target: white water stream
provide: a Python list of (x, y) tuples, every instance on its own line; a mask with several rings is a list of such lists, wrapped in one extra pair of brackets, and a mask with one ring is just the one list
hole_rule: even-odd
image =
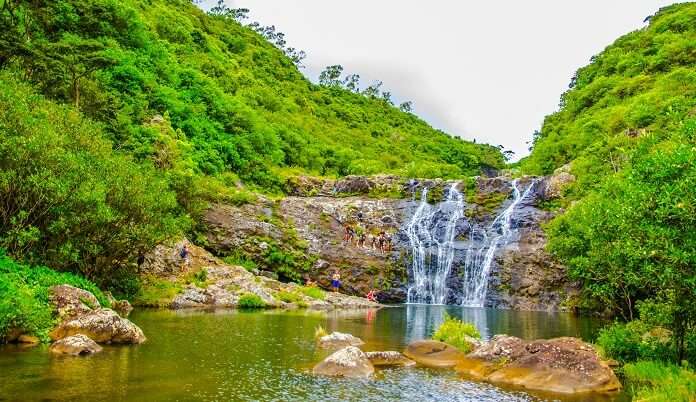
[[(407, 294), (407, 303), (432, 304), (446, 304), (450, 290), (447, 286), (447, 280), (451, 272), (455, 257), (455, 240), (457, 236), (457, 223), (464, 218), (464, 197), (457, 189), (457, 184), (453, 184), (448, 190), (446, 200), (432, 207), (427, 201), (428, 189), (423, 189), (420, 202), (414, 214), (405, 229), (410, 244), (412, 260), (410, 273), (410, 283)], [(507, 244), (512, 238), (515, 231), (513, 225), (513, 215), (519, 203), (527, 197), (535, 184), (533, 180), (522, 192), (519, 187), (517, 178), (512, 183), (512, 201), (492, 222), (487, 228), (481, 228), (469, 222), (469, 246), (465, 253), (462, 289), (462, 306), (482, 307), (485, 300), (489, 276), (494, 257), (498, 248)]]

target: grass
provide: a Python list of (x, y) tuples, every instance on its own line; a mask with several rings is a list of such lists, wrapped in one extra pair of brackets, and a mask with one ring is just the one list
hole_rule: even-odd
[(479, 339), (481, 338), (480, 334), (474, 325), (470, 323), (462, 321), (458, 319), (445, 314), (445, 320), (437, 329), (433, 335), (433, 339), (444, 342), (456, 347), (463, 352), (466, 353), (470, 352), (472, 348), (471, 343), (466, 339), (471, 338)]
[(12, 330), (20, 330), (24, 333), (37, 336), (43, 341), (48, 341), (48, 333), (56, 323), (52, 308), (49, 302), (49, 290), (52, 286), (66, 284), (92, 292), (103, 307), (110, 307), (110, 302), (94, 283), (80, 276), (69, 273), (58, 272), (43, 266), (30, 266), (18, 263), (7, 256), (0, 249), (0, 305), (0, 342)]
[(153, 307), (167, 307), (175, 297), (182, 291), (183, 287), (180, 283), (160, 279), (152, 277), (150, 278), (145, 278), (142, 283), (139, 291), (133, 301), (134, 305)]
[(223, 257), (222, 259), (226, 264), (236, 266), (240, 266), (244, 267), (247, 271), (252, 272), (258, 270), (258, 264), (249, 257), (245, 255), (241, 252), (236, 252), (236, 253)]
[(263, 308), (267, 307), (266, 303), (256, 294), (246, 293), (240, 297), (238, 303), (238, 307), (244, 309), (254, 309)]
[(307, 303), (303, 299), (302, 295), (296, 292), (283, 291), (279, 291), (276, 295), (278, 299), (286, 303), (292, 303), (296, 304), (301, 307), (307, 307)]
[(318, 325), (315, 329), (314, 335), (315, 339), (318, 339), (329, 334), (327, 332), (321, 325)]
[(326, 298), (326, 292), (319, 288), (314, 286), (303, 286), (299, 288), (300, 292), (309, 297), (318, 300), (325, 300)]
[(693, 402), (696, 398), (696, 375), (693, 371), (673, 365), (652, 361), (641, 361), (639, 362), (626, 364), (623, 368), (625, 376), (630, 382), (634, 401), (655, 402)]

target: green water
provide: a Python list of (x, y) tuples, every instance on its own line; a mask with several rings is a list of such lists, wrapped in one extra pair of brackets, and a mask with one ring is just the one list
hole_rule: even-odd
[[(310, 369), (326, 355), (315, 349), (313, 334), (319, 324), (329, 331), (349, 332), (367, 341), (364, 350), (402, 350), (408, 342), (428, 337), (441, 320), (443, 311), (476, 323), (484, 337), (505, 333), (529, 339), (562, 336), (577, 336), (591, 341), (600, 323), (594, 320), (570, 315), (433, 306), (404, 306), (374, 311), (310, 312), (265, 311), (261, 312), (221, 311), (217, 312), (148, 310), (134, 311), (130, 318), (142, 328), (149, 339), (145, 344), (134, 346), (107, 346), (102, 353), (85, 357), (52, 356), (44, 347), (26, 348), (10, 345), (0, 347), (0, 400), (77, 400), (172, 401), (181, 400), (262, 401), (517, 401), (554, 400), (558, 396), (534, 394), (463, 380), (453, 370), (405, 369), (382, 369), (370, 380), (350, 380), (319, 378), (311, 375)], [(584, 397), (562, 401), (616, 401), (623, 398), (594, 398)]]

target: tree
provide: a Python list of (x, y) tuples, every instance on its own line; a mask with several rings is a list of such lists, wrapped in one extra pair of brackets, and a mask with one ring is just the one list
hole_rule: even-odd
[(380, 90), (383, 84), (382, 81), (375, 81), (374, 83), (369, 86), (364, 90), (363, 90), (362, 94), (367, 97), (376, 98), (380, 95)]
[(325, 70), (320, 73), (319, 77), (319, 81), (320, 85), (330, 87), (340, 87), (342, 83), (340, 77), (343, 71), (343, 67), (340, 65), (330, 65), (332, 66), (327, 66)]
[(359, 93), (359, 84), (360, 76), (357, 74), (350, 74), (345, 77), (343, 81), (343, 86), (347, 89), (353, 92), (358, 93)]
[(46, 44), (42, 49), (44, 57), (51, 71), (59, 73), (61, 77), (68, 80), (71, 88), (72, 99), (76, 108), (79, 108), (80, 100), (80, 93), (82, 80), (99, 70), (114, 64), (114, 60), (107, 56), (104, 50), (105, 48), (101, 42), (91, 39), (85, 39), (73, 34), (65, 34), (58, 42)]
[(390, 105), (392, 105), (394, 104), (392, 98), (391, 99), (392, 95), (391, 92), (387, 91), (383, 91), (381, 95), (382, 99), (383, 100)]
[(404, 102), (399, 105), (399, 109), (404, 112), (408, 113), (412, 112), (413, 101), (407, 101), (405, 102)]

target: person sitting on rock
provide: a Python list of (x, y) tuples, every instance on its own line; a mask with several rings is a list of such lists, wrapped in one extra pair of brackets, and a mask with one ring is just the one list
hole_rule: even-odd
[(332, 276), (331, 285), (333, 292), (338, 292), (340, 287), (341, 282), (340, 281), (340, 275), (337, 270)]
[(379, 290), (373, 289), (366, 295), (367, 300), (374, 302), (378, 302), (376, 296), (376, 295), (378, 291)]

